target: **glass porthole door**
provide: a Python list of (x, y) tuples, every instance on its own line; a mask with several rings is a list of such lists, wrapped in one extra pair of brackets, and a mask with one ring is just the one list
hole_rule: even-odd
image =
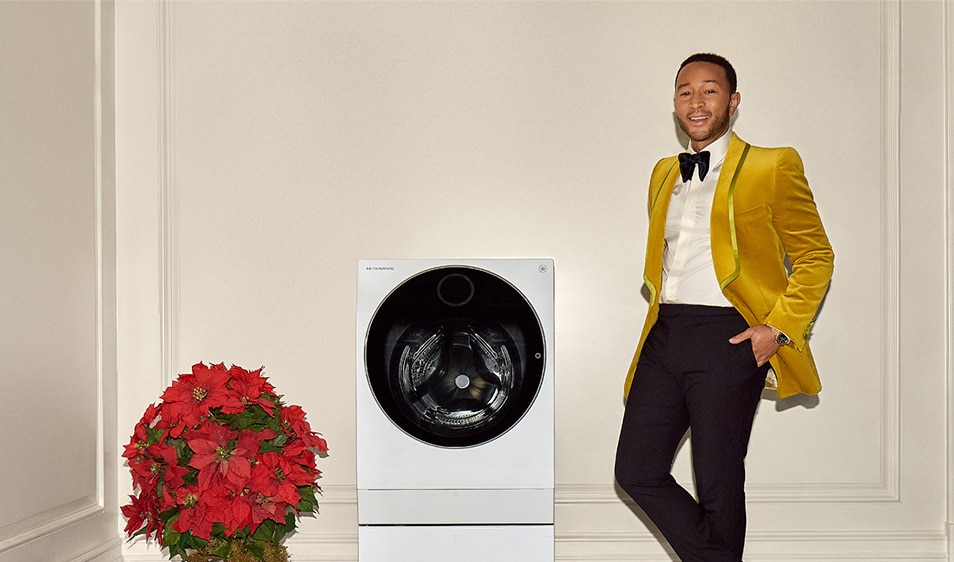
[(531, 406), (542, 382), (545, 363), (545, 345), (539, 321), (531, 305), (521, 293), (507, 281), (490, 272), (470, 267), (454, 266), (428, 270), (406, 280), (390, 293), (375, 312), (368, 330), (365, 349), (368, 381), (378, 405), (397, 426), (414, 438), (439, 447), (470, 447), (495, 439), (515, 425)]

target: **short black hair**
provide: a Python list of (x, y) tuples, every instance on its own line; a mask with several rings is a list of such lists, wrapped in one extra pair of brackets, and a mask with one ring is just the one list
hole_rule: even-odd
[(737, 90), (737, 76), (735, 70), (729, 61), (725, 58), (719, 55), (711, 53), (697, 53), (690, 56), (682, 62), (677, 73), (677, 80), (679, 72), (686, 66), (691, 63), (698, 62), (705, 62), (715, 64), (721, 66), (725, 71), (730, 89), (730, 93), (735, 93)]

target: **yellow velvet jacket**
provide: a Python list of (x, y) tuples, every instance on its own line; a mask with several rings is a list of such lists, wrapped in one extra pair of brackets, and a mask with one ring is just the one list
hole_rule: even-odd
[[(776, 375), (773, 386), (781, 399), (800, 393), (815, 394), (822, 388), (808, 342), (816, 313), (827, 291), (833, 269), (834, 254), (817, 211), (798, 153), (793, 148), (763, 148), (750, 145), (733, 133), (715, 191), (710, 220), (711, 247), (715, 273), (723, 293), (751, 326), (769, 323), (792, 338), (792, 344), (781, 347), (770, 363)], [(658, 315), (663, 260), (665, 224), (672, 191), (680, 172), (677, 155), (659, 160), (653, 171), (649, 189), (649, 228), (643, 281), (650, 292), (649, 311), (626, 379), (624, 392), (628, 395), (643, 344)]]

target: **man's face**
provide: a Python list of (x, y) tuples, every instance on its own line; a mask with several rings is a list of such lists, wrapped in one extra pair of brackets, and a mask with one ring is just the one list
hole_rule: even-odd
[(681, 128), (691, 140), (692, 148), (698, 151), (723, 135), (728, 129), (731, 117), (735, 112), (740, 100), (739, 92), (731, 93), (725, 70), (717, 64), (705, 62), (694, 62), (685, 66), (677, 75), (674, 103), (676, 115)]

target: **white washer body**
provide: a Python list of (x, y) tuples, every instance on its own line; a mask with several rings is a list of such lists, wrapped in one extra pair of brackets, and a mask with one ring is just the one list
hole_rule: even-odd
[[(552, 560), (554, 463), (554, 324), (553, 261), (548, 259), (504, 259), (496, 260), (363, 260), (359, 263), (357, 300), (357, 467), (359, 551), (362, 560), (403, 560), (391, 549), (391, 558), (374, 556), (374, 552), (387, 553), (391, 547), (408, 551), (411, 537), (431, 536), (419, 553), (407, 553), (408, 560), (431, 560), (423, 552), (465, 560), (497, 560), (502, 552), (499, 547), (484, 558), (472, 548), (491, 530), (504, 529), (496, 535), (515, 548), (517, 543), (538, 544), (539, 556), (525, 555), (526, 562)], [(367, 358), (368, 336), (371, 324), (382, 304), (400, 286), (423, 272), (461, 267), (470, 268), (497, 276), (518, 291), (533, 310), (543, 339), (542, 377), (531, 404), (507, 430), (488, 441), (462, 446), (439, 446), (412, 436), (385, 413), (369, 381)], [(467, 549), (475, 558), (459, 557)]]

